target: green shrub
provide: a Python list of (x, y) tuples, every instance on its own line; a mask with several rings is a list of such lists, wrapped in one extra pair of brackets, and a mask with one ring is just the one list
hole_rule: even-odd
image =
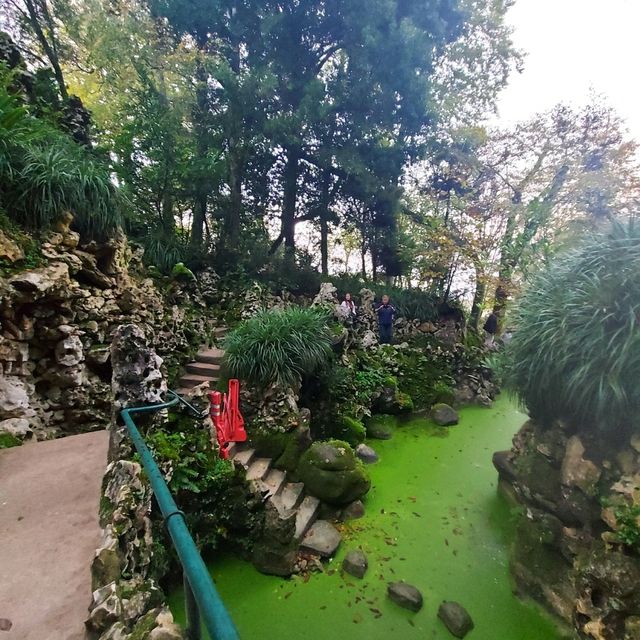
[(505, 382), (520, 398), (535, 419), (545, 422), (560, 418), (577, 427), (585, 428), (616, 429), (640, 426), (640, 252), (640, 227), (631, 224), (627, 226), (616, 225), (610, 232), (592, 235), (577, 249), (567, 253), (535, 277), (524, 294), (515, 312), (516, 331), (506, 349), (503, 370)]
[(299, 383), (303, 375), (312, 373), (322, 365), (327, 363), (331, 354), (331, 335), (327, 327), (325, 316), (316, 310), (293, 307), (282, 311), (264, 311), (243, 322), (225, 338), (224, 343), (226, 361), (230, 374), (235, 377), (264, 386), (274, 383), (281, 385), (295, 385)]
[(162, 429), (156, 429), (146, 434), (146, 440), (159, 466), (169, 478), (168, 485), (180, 507), (185, 513), (188, 526), (198, 546), (203, 550), (214, 549), (224, 540), (231, 539), (242, 547), (250, 547), (257, 537), (262, 524), (262, 511), (258, 505), (248, 504), (252, 498), (243, 473), (230, 462), (220, 458), (209, 442), (209, 433), (201, 427), (200, 423), (180, 414), (172, 414)]
[(74, 226), (84, 234), (102, 236), (121, 223), (121, 199), (107, 168), (94, 154), (47, 121), (33, 116), (9, 91), (13, 75), (0, 65), (0, 206), (5, 209), (10, 218), (27, 229), (38, 230), (49, 227), (68, 210), (74, 215)]

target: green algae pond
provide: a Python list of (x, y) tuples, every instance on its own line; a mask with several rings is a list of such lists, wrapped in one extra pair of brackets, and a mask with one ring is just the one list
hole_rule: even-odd
[[(512, 437), (526, 418), (505, 398), (500, 398), (491, 409), (472, 407), (460, 411), (460, 424), (450, 428), (438, 427), (423, 418), (413, 418), (396, 430), (391, 441), (369, 441), (381, 457), (378, 463), (369, 466), (373, 486), (365, 500), (366, 516), (342, 526), (343, 541), (336, 557), (325, 565), (325, 572), (285, 579), (259, 574), (250, 564), (224, 552), (210, 564), (211, 573), (242, 638), (333, 640), (340, 638), (371, 640), (392, 638), (449, 640), (453, 638), (436, 616), (442, 600), (456, 600), (467, 608), (476, 626), (466, 637), (471, 640), (554, 640), (566, 637), (539, 608), (514, 596), (508, 570), (508, 552), (515, 520), (509, 506), (496, 490), (497, 474), (491, 463), (493, 451), (509, 448)], [(401, 608), (386, 598), (387, 583), (401, 580), (417, 586), (424, 595), (424, 606), (417, 614)], [(367, 554), (370, 568), (362, 581), (343, 573), (340, 568), (345, 553), (359, 547)], [(184, 624), (183, 593), (179, 589), (171, 594), (170, 605), (177, 621)]]

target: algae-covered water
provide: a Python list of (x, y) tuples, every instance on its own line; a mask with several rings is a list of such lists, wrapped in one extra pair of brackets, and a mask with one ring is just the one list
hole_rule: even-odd
[[(456, 600), (465, 606), (475, 621), (475, 629), (466, 636), (470, 640), (555, 640), (564, 637), (535, 606), (524, 603), (513, 595), (508, 570), (508, 549), (513, 529), (513, 518), (508, 505), (496, 492), (497, 475), (491, 463), (492, 452), (506, 448), (525, 418), (503, 397), (491, 409), (468, 408), (461, 411), (460, 425), (450, 428), (437, 427), (423, 419), (413, 419), (398, 429), (390, 441), (371, 441), (381, 460), (369, 467), (373, 485), (365, 501), (367, 513), (365, 517), (346, 526), (342, 546), (324, 574), (284, 579), (259, 574), (250, 564), (223, 553), (209, 567), (242, 639), (279, 639), (336, 640), (340, 638), (371, 640), (392, 638), (449, 640), (453, 638), (436, 616), (441, 600)], [(403, 580), (418, 587), (424, 595), (424, 606), (419, 613), (408, 612), (386, 598), (387, 582)], [(361, 546), (369, 558), (369, 570), (363, 581), (342, 573), (339, 566), (347, 550)], [(178, 622), (185, 622), (181, 590), (172, 594), (169, 602)]]

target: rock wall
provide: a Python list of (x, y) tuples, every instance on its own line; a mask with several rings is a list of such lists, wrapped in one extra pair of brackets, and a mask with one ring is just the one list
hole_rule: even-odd
[(511, 569), (518, 588), (523, 595), (532, 596), (574, 629), (578, 637), (602, 640), (640, 640), (640, 492), (640, 436), (630, 434), (622, 425), (614, 433), (584, 432), (558, 421), (551, 425), (541, 425), (529, 420), (514, 437), (512, 450), (494, 454), (494, 463), (499, 472), (501, 489), (524, 508), (524, 515), (519, 524), (511, 560)]
[[(103, 494), (100, 507), (100, 519), (103, 530), (102, 544), (96, 551), (91, 570), (94, 591), (86, 626), (93, 636), (102, 640), (124, 640), (136, 638), (148, 638), (152, 640), (179, 640), (183, 637), (164, 601), (164, 595), (156, 581), (153, 528), (150, 517), (152, 491), (139, 463), (132, 460), (133, 450), (118, 412), (125, 407), (158, 403), (167, 386), (161, 371), (162, 360), (146, 343), (147, 333), (135, 325), (122, 325), (115, 333), (111, 349), (113, 368), (112, 390), (114, 399), (110, 435), (109, 462), (103, 481)], [(160, 413), (147, 417), (147, 421), (162, 420)]]
[[(72, 218), (68, 217), (42, 243), (43, 265), (17, 272), (0, 279), (0, 432), (22, 440), (33, 437), (41, 439), (105, 428), (109, 421), (111, 365), (109, 343), (117, 325), (132, 322), (155, 331), (156, 345), (171, 369), (183, 362), (192, 347), (202, 342), (208, 333), (205, 301), (198, 283), (173, 283), (163, 293), (143, 273), (140, 250), (133, 249), (122, 234), (117, 234), (107, 243), (79, 244), (79, 235), (68, 228)], [(6, 236), (0, 246), (0, 257), (5, 263), (20, 257)], [(210, 277), (202, 280), (211, 287)]]

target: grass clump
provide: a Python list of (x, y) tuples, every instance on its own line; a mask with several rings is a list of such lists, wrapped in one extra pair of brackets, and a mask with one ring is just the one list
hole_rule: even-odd
[(609, 232), (591, 236), (579, 248), (567, 253), (533, 279), (515, 312), (516, 331), (506, 351), (503, 369), (505, 383), (516, 393), (535, 419), (545, 422), (560, 418), (581, 429), (618, 430), (640, 426), (640, 317), (640, 226), (616, 224)]
[(273, 383), (285, 386), (295, 386), (299, 383), (303, 375), (311, 373), (328, 362), (331, 352), (331, 337), (324, 314), (312, 309), (293, 308), (283, 310), (263, 311), (242, 323), (226, 337), (224, 343), (226, 362), (231, 376), (266, 387)]
[(108, 168), (95, 153), (75, 142), (72, 137), (55, 127), (51, 122), (35, 116), (10, 90), (13, 75), (0, 64), (0, 205), (14, 222), (29, 230), (47, 229), (68, 210), (74, 214), (74, 225), (81, 233), (91, 236), (104, 236), (121, 223), (121, 198), (110, 176)]

